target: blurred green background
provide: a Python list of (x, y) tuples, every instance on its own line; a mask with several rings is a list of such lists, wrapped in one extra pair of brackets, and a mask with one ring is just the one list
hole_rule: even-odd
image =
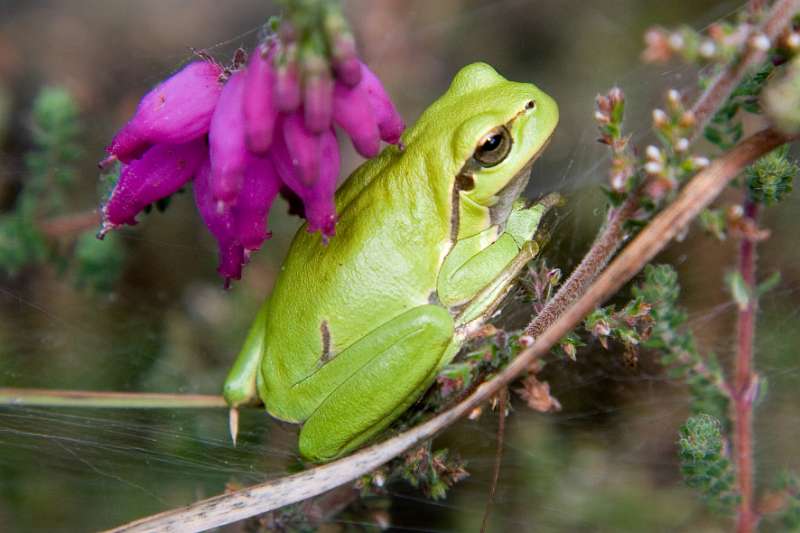
[[(559, 101), (563, 121), (549, 149), (534, 169), (529, 196), (557, 189), (570, 198), (547, 252), (548, 262), (567, 270), (573, 266), (603, 220), (603, 199), (598, 186), (606, 180), (607, 152), (598, 144), (592, 115), (594, 96), (617, 83), (628, 93), (628, 128), (638, 140), (648, 140), (649, 111), (670, 87), (695, 91), (694, 72), (681, 66), (643, 67), (639, 60), (644, 29), (653, 24), (703, 26), (740, 8), (739, 3), (708, 0), (643, 1), (639, 0), (352, 0), (345, 3), (364, 58), (381, 77), (409, 123), (447, 86), (452, 75), (467, 62), (486, 60), (511, 79), (533, 81)], [(216, 274), (216, 246), (198, 219), (190, 194), (178, 195), (166, 213), (153, 213), (120, 234), (127, 253), (121, 280), (110, 294), (79, 290), (55, 269), (44, 266), (0, 278), (0, 386), (106, 390), (217, 393), (258, 305), (270, 288), (297, 222), (277, 203), (270, 218), (274, 236), (246, 269), (244, 279), (226, 293)], [(687, 392), (644, 353), (634, 369), (617, 353), (591, 347), (579, 353), (579, 362), (551, 364), (544, 375), (564, 409), (559, 414), (533, 414), (517, 398), (507, 428), (505, 456), (490, 531), (725, 531), (731, 523), (710, 513), (681, 479), (676, 456), (677, 429), (687, 416)], [(0, 408), (0, 531), (83, 531), (108, 527), (222, 492), (227, 483), (249, 484), (282, 474), (295, 462), (295, 429), (254, 411), (243, 414), (241, 444), (234, 450), (228, 440), (226, 412), (218, 411), (143, 411)], [(22, 182), (24, 155), (30, 147), (31, 102), (44, 85), (68, 88), (78, 103), (84, 127), (80, 180), (67, 201), (76, 213), (96, 204), (97, 162), (113, 132), (129, 117), (142, 94), (190, 56), (189, 47), (204, 49), (226, 61), (236, 47), (254, 45), (259, 27), (276, 8), (265, 0), (32, 0), (0, 0), (0, 210), (11, 210)], [(800, 469), (799, 369), (800, 259), (796, 230), (800, 201), (797, 196), (770, 211), (765, 221), (773, 236), (760, 247), (762, 275), (781, 270), (784, 281), (764, 298), (759, 322), (757, 366), (770, 388), (756, 415), (756, 454), (761, 488), (785, 467)], [(496, 417), (488, 411), (479, 421), (461, 421), (436, 442), (460, 451), (472, 475), (441, 502), (428, 502), (407, 486), (391, 486), (387, 512), (396, 531), (477, 531), (489, 492), (496, 436)], [(696, 229), (658, 259), (678, 267), (691, 323), (703, 350), (730, 360), (735, 312), (722, 278), (734, 261), (734, 243), (718, 243)], [(375, 528), (370, 513), (352, 513), (332, 521), (326, 528)], [(347, 169), (360, 162), (348, 144), (344, 149)]]

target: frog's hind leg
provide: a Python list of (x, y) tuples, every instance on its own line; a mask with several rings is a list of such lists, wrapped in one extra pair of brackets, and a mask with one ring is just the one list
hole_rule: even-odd
[[(446, 309), (435, 305), (424, 305), (410, 310), (377, 328), (339, 354), (308, 379), (315, 390), (330, 391), (307, 420), (300, 433), (299, 446), (302, 456), (315, 461), (330, 460), (359, 446), (387, 427), (396, 417), (411, 405), (432, 381), (451, 342), (454, 328), (452, 317)], [(303, 382), (295, 386), (304, 387)]]

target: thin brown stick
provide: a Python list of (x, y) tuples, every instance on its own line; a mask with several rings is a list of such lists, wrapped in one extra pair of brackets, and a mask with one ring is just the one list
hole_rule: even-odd
[(499, 481), (504, 446), (505, 424), (507, 415), (508, 389), (504, 387), (498, 394), (498, 425), (495, 458), (492, 481), (489, 494), (484, 513), (480, 532), (484, 533), (487, 527), (490, 514), (494, 502)]
[(73, 391), (67, 390), (0, 388), (0, 406), (16, 406), (106, 408), (167, 409), (184, 408), (224, 408), (228, 407), (223, 397), (214, 395), (127, 392)]
[(800, 11), (800, 0), (778, 0), (767, 15), (763, 24), (751, 32), (750, 36), (745, 42), (747, 47), (743, 54), (720, 72), (713, 81), (698, 99), (691, 110), (694, 116), (696, 125), (695, 137), (702, 135), (705, 127), (720, 106), (728, 97), (733, 90), (744, 78), (751, 71), (766, 60), (768, 51), (754, 42), (752, 38), (758, 35), (763, 35), (773, 44), (791, 21), (794, 15)]
[[(754, 509), (753, 479), (752, 420), (756, 380), (752, 370), (755, 324), (758, 302), (756, 291), (756, 239), (744, 232), (739, 247), (738, 268), (748, 292), (748, 298), (745, 306), (739, 310), (737, 328), (737, 351), (735, 365), (733, 404), (733, 437), (737, 478), (740, 500), (737, 511), (737, 533), (753, 533), (758, 519)], [(758, 215), (758, 204), (745, 198), (744, 207), (744, 222), (756, 226)]]
[(99, 229), (102, 217), (99, 211), (95, 210), (87, 211), (60, 216), (43, 221), (39, 225), (40, 230), (47, 236), (54, 238), (73, 236), (82, 232), (95, 228)]
[(635, 213), (639, 204), (637, 195), (632, 193), (626, 199), (623, 204), (609, 212), (608, 218), (605, 226), (594, 242), (590, 249), (565, 282), (525, 329), (525, 334), (535, 338), (559, 316), (584, 292), (586, 288), (603, 269), (624, 242), (624, 225)]
[(497, 376), (481, 385), (466, 399), (424, 423), (394, 437), (333, 462), (245, 489), (200, 501), (186, 507), (172, 510), (138, 520), (112, 530), (117, 532), (164, 531), (201, 531), (227, 524), (310, 498), (353, 480), (372, 471), (411, 447), (432, 437), (490, 398), (528, 369), (535, 360), (543, 355), (597, 306), (622, 287), (697, 216), (747, 164), (790, 139), (770, 128), (748, 138), (694, 177), (673, 203), (651, 221), (594, 282), (583, 295)]

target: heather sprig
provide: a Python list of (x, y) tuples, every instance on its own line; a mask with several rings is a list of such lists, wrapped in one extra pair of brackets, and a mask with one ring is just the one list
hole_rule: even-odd
[(699, 353), (694, 336), (687, 326), (687, 315), (678, 307), (677, 302), (680, 292), (676, 271), (669, 265), (648, 265), (645, 269), (645, 280), (632, 289), (633, 297), (649, 307), (652, 324), (649, 337), (641, 344), (645, 348), (655, 350), (661, 354), (661, 362), (669, 371), (670, 378), (685, 380), (690, 391), (692, 413), (709, 413), (722, 421), (724, 426), (728, 427), (728, 410), (730, 393), (719, 364), (713, 354), (704, 356)]
[(355, 487), (363, 497), (386, 494), (386, 487), (393, 482), (402, 480), (419, 489), (429, 498), (436, 500), (445, 499), (448, 491), (453, 485), (469, 476), (466, 467), (466, 463), (458, 454), (446, 449), (433, 450), (430, 440), (396, 458), (387, 464), (360, 478), (355, 482)]
[[(335, 127), (346, 132), (359, 154), (370, 159), (379, 153), (382, 141), (398, 145), (405, 124), (378, 78), (358, 57), (352, 35), (337, 2), (314, 0), (285, 0), (286, 16), (281, 20), (274, 19), (268, 24), (272, 31), (248, 54), (239, 49), (231, 65), (225, 68), (201, 51), (194, 60), (145, 95), (132, 118), (116, 135), (107, 149), (109, 156), (100, 163), (103, 168), (120, 161), (120, 177), (103, 208), (103, 226), (100, 236), (125, 224), (137, 224), (137, 214), (195, 181), (195, 199), (202, 219), (219, 244), (219, 272), (226, 281), (240, 279), (243, 265), (271, 234), (265, 224), (274, 198), (280, 193), (292, 203), (291, 211), (306, 218), (308, 232), (320, 232), (323, 242), (334, 235), (336, 219), (334, 195), (341, 165)], [(294, 204), (297, 199), (303, 206), (298, 210)]]
[(745, 177), (748, 190), (751, 200), (768, 206), (781, 201), (792, 191), (793, 181), (800, 172), (800, 166), (788, 156), (788, 144), (759, 159), (745, 171)]
[(689, 418), (681, 428), (678, 443), (681, 469), (687, 484), (701, 493), (713, 510), (729, 514), (739, 502), (739, 496), (736, 491), (736, 476), (728, 454), (729, 447), (721, 432), (721, 423), (715, 418), (706, 414), (700, 414)]
[[(58, 231), (58, 225), (51, 223), (68, 210), (67, 197), (76, 176), (76, 166), (83, 152), (79, 142), (82, 131), (78, 109), (72, 97), (65, 89), (49, 87), (41, 90), (34, 102), (30, 117), (32, 149), (26, 154), (24, 178), (12, 212), (0, 215), (0, 269), (13, 276), (25, 267), (48, 264), (63, 273), (68, 273), (78, 287), (87, 287), (99, 290), (109, 290), (122, 270), (124, 255), (119, 242), (115, 239), (103, 248), (94, 238), (94, 231), (84, 231), (69, 241), (49, 235), (46, 228), (48, 224)], [(95, 220), (94, 215), (89, 213), (91, 219)]]

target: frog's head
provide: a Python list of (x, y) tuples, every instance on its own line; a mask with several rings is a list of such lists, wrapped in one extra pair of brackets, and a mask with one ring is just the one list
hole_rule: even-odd
[(455, 206), (458, 197), (459, 211), (451, 213), (457, 235), (462, 238), (478, 232), (492, 224), (503, 224), (510, 213), (513, 201), (521, 194), (527, 184), (532, 164), (548, 143), (558, 122), (558, 107), (554, 100), (532, 84), (507, 81), (485, 62), (465, 66), (456, 76), (447, 92), (424, 113), (416, 126), (407, 132), (404, 141), (411, 146), (424, 146), (435, 149), (426, 155), (428, 160), (435, 159), (439, 168), (448, 167), (440, 178), (449, 180), (445, 188), (451, 206)]

